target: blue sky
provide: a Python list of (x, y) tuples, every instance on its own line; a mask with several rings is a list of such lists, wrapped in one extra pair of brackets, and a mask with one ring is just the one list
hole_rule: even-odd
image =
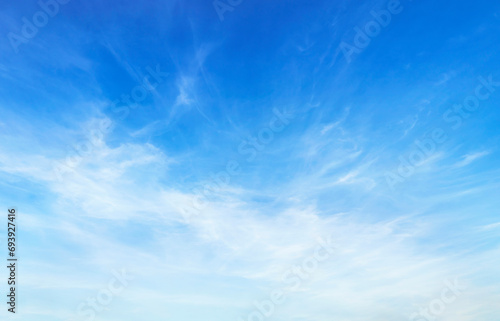
[[(337, 320), (490, 321), (500, 314), (500, 242), (499, 187), (500, 93), (500, 3), (486, 0), (445, 2), (425, 1), (229, 1), (49, 1), (0, 4), (0, 202), (5, 210), (12, 205), (19, 210), (19, 310), (12, 320), (208, 320)], [(114, 293), (121, 272), (129, 276)], [(270, 299), (276, 291), (281, 292), (284, 302)]]

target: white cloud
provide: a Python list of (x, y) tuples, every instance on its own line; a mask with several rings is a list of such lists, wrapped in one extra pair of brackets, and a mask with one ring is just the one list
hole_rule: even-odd
[(459, 168), (464, 167), (481, 158), (490, 154), (490, 151), (480, 151), (482, 152), (477, 152), (470, 154), (463, 155), (461, 161), (456, 163), (453, 167), (455, 168)]

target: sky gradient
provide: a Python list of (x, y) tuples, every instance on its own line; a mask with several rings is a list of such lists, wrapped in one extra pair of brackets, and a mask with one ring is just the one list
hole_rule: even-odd
[[(263, 1), (259, 0), (181, 1), (30, 1), (0, 3), (0, 200), (6, 216), (8, 206), (18, 208), (19, 304), (16, 316), (7, 313), (7, 304), (0, 311), (2, 319), (44, 321), (96, 320), (109, 321), (149, 320), (202, 321), (329, 321), (435, 321), (492, 321), (500, 315), (500, 150), (500, 40), (500, 2), (488, 0), (447, 2), (426, 0), (376, 1)], [(6, 289), (7, 269), (0, 269), (2, 296)], [(0, 246), (5, 247), (6, 237), (2, 230)]]

